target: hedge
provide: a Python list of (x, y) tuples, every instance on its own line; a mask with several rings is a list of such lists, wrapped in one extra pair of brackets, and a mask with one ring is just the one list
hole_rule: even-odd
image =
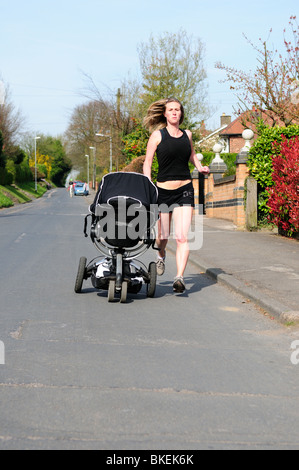
[(288, 139), (299, 135), (299, 125), (293, 125), (286, 127), (280, 127), (276, 126), (271, 128), (265, 127), (261, 130), (261, 134), (250, 149), (248, 161), (248, 165), (251, 175), (258, 181), (258, 217), (260, 221), (268, 218), (269, 212), (268, 200), (269, 198), (269, 193), (267, 189), (273, 187), (273, 178), (272, 180), (273, 168), (272, 157), (276, 155), (277, 151), (273, 146), (274, 142), (280, 144), (283, 140), (284, 136)]

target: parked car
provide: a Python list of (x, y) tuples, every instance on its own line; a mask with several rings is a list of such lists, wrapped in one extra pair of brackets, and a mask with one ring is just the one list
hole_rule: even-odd
[(89, 189), (87, 184), (82, 182), (76, 182), (74, 186), (74, 195), (82, 195), (87, 196), (89, 193)]

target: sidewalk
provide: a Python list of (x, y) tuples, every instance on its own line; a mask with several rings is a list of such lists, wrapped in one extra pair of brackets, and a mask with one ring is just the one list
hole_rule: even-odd
[[(280, 321), (285, 322), (292, 322), (299, 321), (299, 241), (285, 238), (270, 232), (253, 232), (239, 231), (230, 221), (203, 217), (203, 246), (199, 251), (190, 251), (190, 261), (215, 280), (228, 286), (245, 297), (251, 300)], [(175, 241), (171, 240), (168, 247), (173, 251), (175, 250)]]

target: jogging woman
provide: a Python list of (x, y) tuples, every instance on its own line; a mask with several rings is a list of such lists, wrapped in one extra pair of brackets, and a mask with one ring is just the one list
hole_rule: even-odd
[(194, 191), (188, 163), (191, 162), (201, 173), (209, 173), (209, 167), (203, 167), (197, 158), (192, 143), (192, 133), (188, 130), (183, 130), (179, 127), (184, 119), (184, 109), (180, 101), (174, 98), (170, 98), (157, 101), (150, 106), (144, 121), (145, 126), (152, 132), (148, 142), (146, 156), (143, 169), (145, 175), (151, 179), (151, 172), (154, 155), (157, 154), (159, 168), (157, 180), (158, 194), (159, 192), (158, 202), (160, 214), (158, 226), (158, 236), (156, 241), (159, 251), (157, 262), (157, 275), (164, 275), (165, 268), (166, 248), (170, 232), (170, 225), (173, 217), (175, 229), (175, 236), (177, 245), (176, 254), (177, 273), (173, 285), (174, 292), (185, 292), (184, 274), (189, 255), (188, 233), (191, 225), (194, 207)]

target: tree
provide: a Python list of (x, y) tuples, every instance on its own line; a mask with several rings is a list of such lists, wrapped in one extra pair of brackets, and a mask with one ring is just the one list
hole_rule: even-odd
[[(89, 147), (96, 147), (96, 164), (99, 169), (99, 173), (102, 174), (109, 169), (110, 149), (110, 139), (104, 136), (112, 136), (113, 162), (117, 167), (122, 165), (124, 159), (121, 153), (122, 146), (121, 139), (122, 134), (117, 126), (116, 119), (116, 115), (110, 106), (109, 102), (94, 100), (76, 107), (72, 114), (68, 128), (65, 135), (67, 154), (72, 161), (75, 168), (79, 170), (86, 167), (86, 154), (93, 156)], [(103, 136), (96, 136), (97, 132), (103, 135)]]
[(132, 119), (136, 119), (137, 121), (142, 122), (144, 115), (144, 106), (141, 99), (143, 90), (142, 85), (138, 77), (133, 78), (129, 75), (122, 80), (121, 84), (119, 105), (121, 117), (122, 125), (120, 129), (123, 136), (131, 132), (134, 126), (134, 122), (132, 128)]
[(299, 90), (299, 45), (298, 24), (295, 16), (291, 16), (289, 23), (291, 34), (291, 40), (286, 39), (286, 29), (284, 33), (283, 49), (280, 53), (275, 48), (269, 49), (268, 46), (272, 29), (270, 32), (268, 40), (264, 41), (260, 39), (260, 46), (256, 46), (244, 35), (247, 41), (257, 53), (257, 66), (255, 70), (247, 72), (223, 65), (221, 62), (216, 63), (216, 68), (226, 71), (226, 79), (222, 82), (232, 82), (231, 89), (236, 90), (237, 94), (239, 110), (237, 114), (247, 111), (251, 112), (251, 121), (255, 123), (265, 114), (267, 121), (272, 123), (273, 127), (275, 124), (288, 126), (299, 122), (299, 100), (297, 97)]
[[(44, 135), (40, 133), (39, 135), (40, 139), (38, 140), (36, 156), (37, 156), (37, 163), (43, 173), (47, 173), (47, 177), (51, 179), (57, 186), (64, 186), (67, 175), (72, 170), (72, 163), (66, 154), (66, 152), (61, 138)], [(34, 135), (26, 134), (23, 139), (22, 146), (30, 157), (29, 159), (31, 168), (34, 166), (35, 162)]]
[[(60, 139), (55, 138), (51, 137), (47, 137), (44, 148), (41, 146), (39, 151), (43, 151), (46, 155), (52, 156), (50, 179), (58, 186), (64, 186), (67, 176), (72, 168), (72, 163), (69, 158), (67, 158), (65, 150), (62, 143)], [(46, 149), (48, 145), (48, 150)]]
[(62, 187), (66, 184), (65, 183), (67, 176), (71, 170), (72, 168), (71, 162), (67, 158), (62, 155), (57, 155), (54, 159), (50, 176), (51, 181), (58, 186)]
[[(104, 100), (99, 89), (91, 76), (84, 74), (85, 81), (84, 96), (90, 98), (88, 102), (75, 108), (71, 117), (69, 126), (65, 135), (67, 152), (77, 170), (86, 166), (85, 154), (90, 153), (89, 146), (96, 147), (97, 165), (102, 173), (108, 171), (109, 140), (101, 137), (95, 138), (97, 132), (112, 136), (113, 148), (113, 158), (116, 168), (121, 168), (131, 159), (145, 152), (144, 147), (147, 133), (141, 124), (148, 108), (151, 103), (164, 97), (175, 96), (183, 103), (185, 110), (185, 117), (184, 126), (193, 127), (196, 123), (207, 116), (208, 108), (206, 102), (207, 91), (206, 82), (206, 75), (203, 65), (203, 45), (201, 41), (188, 36), (186, 32), (182, 30), (175, 34), (166, 33), (156, 39), (151, 36), (149, 43), (141, 43), (138, 47), (142, 79), (129, 77), (123, 80), (121, 86), (116, 92), (108, 89), (106, 94), (111, 97)], [(139, 123), (136, 130), (136, 122)]]
[(3, 152), (3, 137), (1, 129), (0, 131), (0, 168), (5, 168), (6, 160), (5, 156)]
[(105, 86), (106, 89), (105, 94), (106, 98), (104, 99), (101, 92), (90, 75), (83, 73), (84, 79), (86, 84), (83, 93), (90, 101), (98, 103), (102, 108), (102, 122), (101, 129), (104, 130), (104, 128), (112, 129), (121, 134), (126, 134), (129, 129), (131, 129), (130, 122), (130, 116), (135, 116), (136, 108), (136, 103), (139, 103), (139, 95), (140, 83), (135, 79), (123, 80), (121, 87), (116, 91), (111, 89), (107, 86)]
[(18, 146), (12, 146), (11, 148), (11, 152), (8, 158), (16, 165), (18, 165), (22, 163), (26, 157), (26, 155), (23, 149), (22, 149)]
[(139, 122), (132, 118), (132, 120), (134, 127), (131, 133), (124, 136), (123, 139), (124, 147), (123, 151), (126, 157), (126, 164), (128, 164), (134, 159), (138, 157), (143, 156), (146, 154), (147, 143), (149, 138), (149, 133)]
[[(89, 102), (85, 105), (100, 107), (100, 116), (93, 118), (96, 124), (96, 132), (112, 135), (113, 149), (113, 160), (117, 168), (121, 167), (125, 164), (122, 152), (123, 148), (122, 143), (122, 137), (131, 132), (133, 128), (131, 118), (133, 117), (142, 119), (140, 109), (140, 94), (141, 86), (138, 79), (130, 78), (122, 81), (121, 86), (117, 91), (111, 89), (105, 85), (105, 100), (101, 92), (90, 75), (83, 73), (85, 84), (83, 91), (84, 96), (89, 97)], [(107, 169), (107, 149), (105, 144), (110, 142), (97, 139), (91, 135), (88, 139), (86, 148), (97, 143), (101, 144), (97, 149), (97, 161), (101, 169), (105, 171), (105, 166)], [(73, 133), (73, 119), (77, 120), (76, 115), (79, 109), (75, 109), (72, 118), (69, 129), (72, 132), (67, 132), (66, 136), (71, 142), (73, 139), (71, 133)], [(84, 123), (81, 118), (81, 126), (86, 127), (86, 122)], [(101, 155), (103, 148), (105, 152)], [(80, 141), (84, 140), (81, 137)]]
[(183, 104), (185, 109), (185, 125), (189, 127), (200, 121), (207, 116), (208, 108), (206, 100), (207, 96), (207, 88), (205, 83), (206, 77), (206, 73), (203, 64), (203, 45), (200, 39), (195, 39), (191, 36), (187, 35), (186, 31), (181, 30), (176, 33), (165, 33), (155, 39), (152, 35), (148, 43), (140, 43), (138, 49), (142, 79), (143, 92), (141, 97), (144, 113), (151, 103), (162, 98), (166, 98), (173, 96), (180, 100)]
[[(51, 173), (52, 169), (52, 167), (53, 157), (49, 155), (45, 155), (39, 152), (41, 151), (37, 150), (36, 155), (36, 159), (37, 167), (42, 167), (40, 168), (43, 173), (45, 173), (45, 177), (49, 177)], [(34, 167), (35, 165), (35, 156), (31, 155), (33, 156), (29, 159), (29, 163), (30, 167)]]
[(76, 107), (73, 112), (65, 136), (67, 142), (66, 146), (66, 150), (73, 163), (76, 168), (80, 168), (83, 164), (83, 161), (85, 167), (85, 155), (90, 151), (89, 147), (94, 145), (96, 141), (96, 134), (101, 129), (102, 133), (106, 134), (109, 129), (109, 119), (108, 122), (108, 127), (107, 129), (106, 108), (104, 103), (97, 101), (90, 101)]
[(104, 100), (100, 91), (91, 76), (84, 74), (86, 84), (83, 94), (93, 101), (104, 102), (106, 106), (106, 122), (109, 122), (110, 126), (122, 136), (132, 132), (132, 117), (141, 122), (149, 105), (154, 101), (172, 96), (181, 100), (185, 108), (185, 122), (190, 127), (208, 116), (206, 73), (204, 67), (204, 47), (201, 40), (188, 35), (185, 30), (180, 30), (176, 33), (165, 33), (156, 38), (151, 35), (148, 43), (140, 43), (136, 49), (139, 56), (141, 79), (129, 76), (122, 81), (120, 90), (116, 93), (107, 87), (106, 93), (110, 98)]
[(3, 82), (1, 81), (0, 124), (0, 166), (1, 172), (0, 179), (2, 184), (11, 184), (12, 182), (30, 180), (31, 175), (28, 163), (27, 155), (24, 151), (16, 142), (19, 137), (24, 123), (24, 119), (20, 111), (16, 110), (10, 99), (10, 95), (9, 88), (4, 86)]
[(0, 105), (0, 129), (2, 133), (3, 143), (3, 150), (7, 156), (14, 153), (14, 149), (15, 143), (19, 136), (25, 121), (20, 111), (16, 109), (10, 98), (10, 93), (9, 88), (10, 87), (6, 86), (5, 95), (5, 103)]

